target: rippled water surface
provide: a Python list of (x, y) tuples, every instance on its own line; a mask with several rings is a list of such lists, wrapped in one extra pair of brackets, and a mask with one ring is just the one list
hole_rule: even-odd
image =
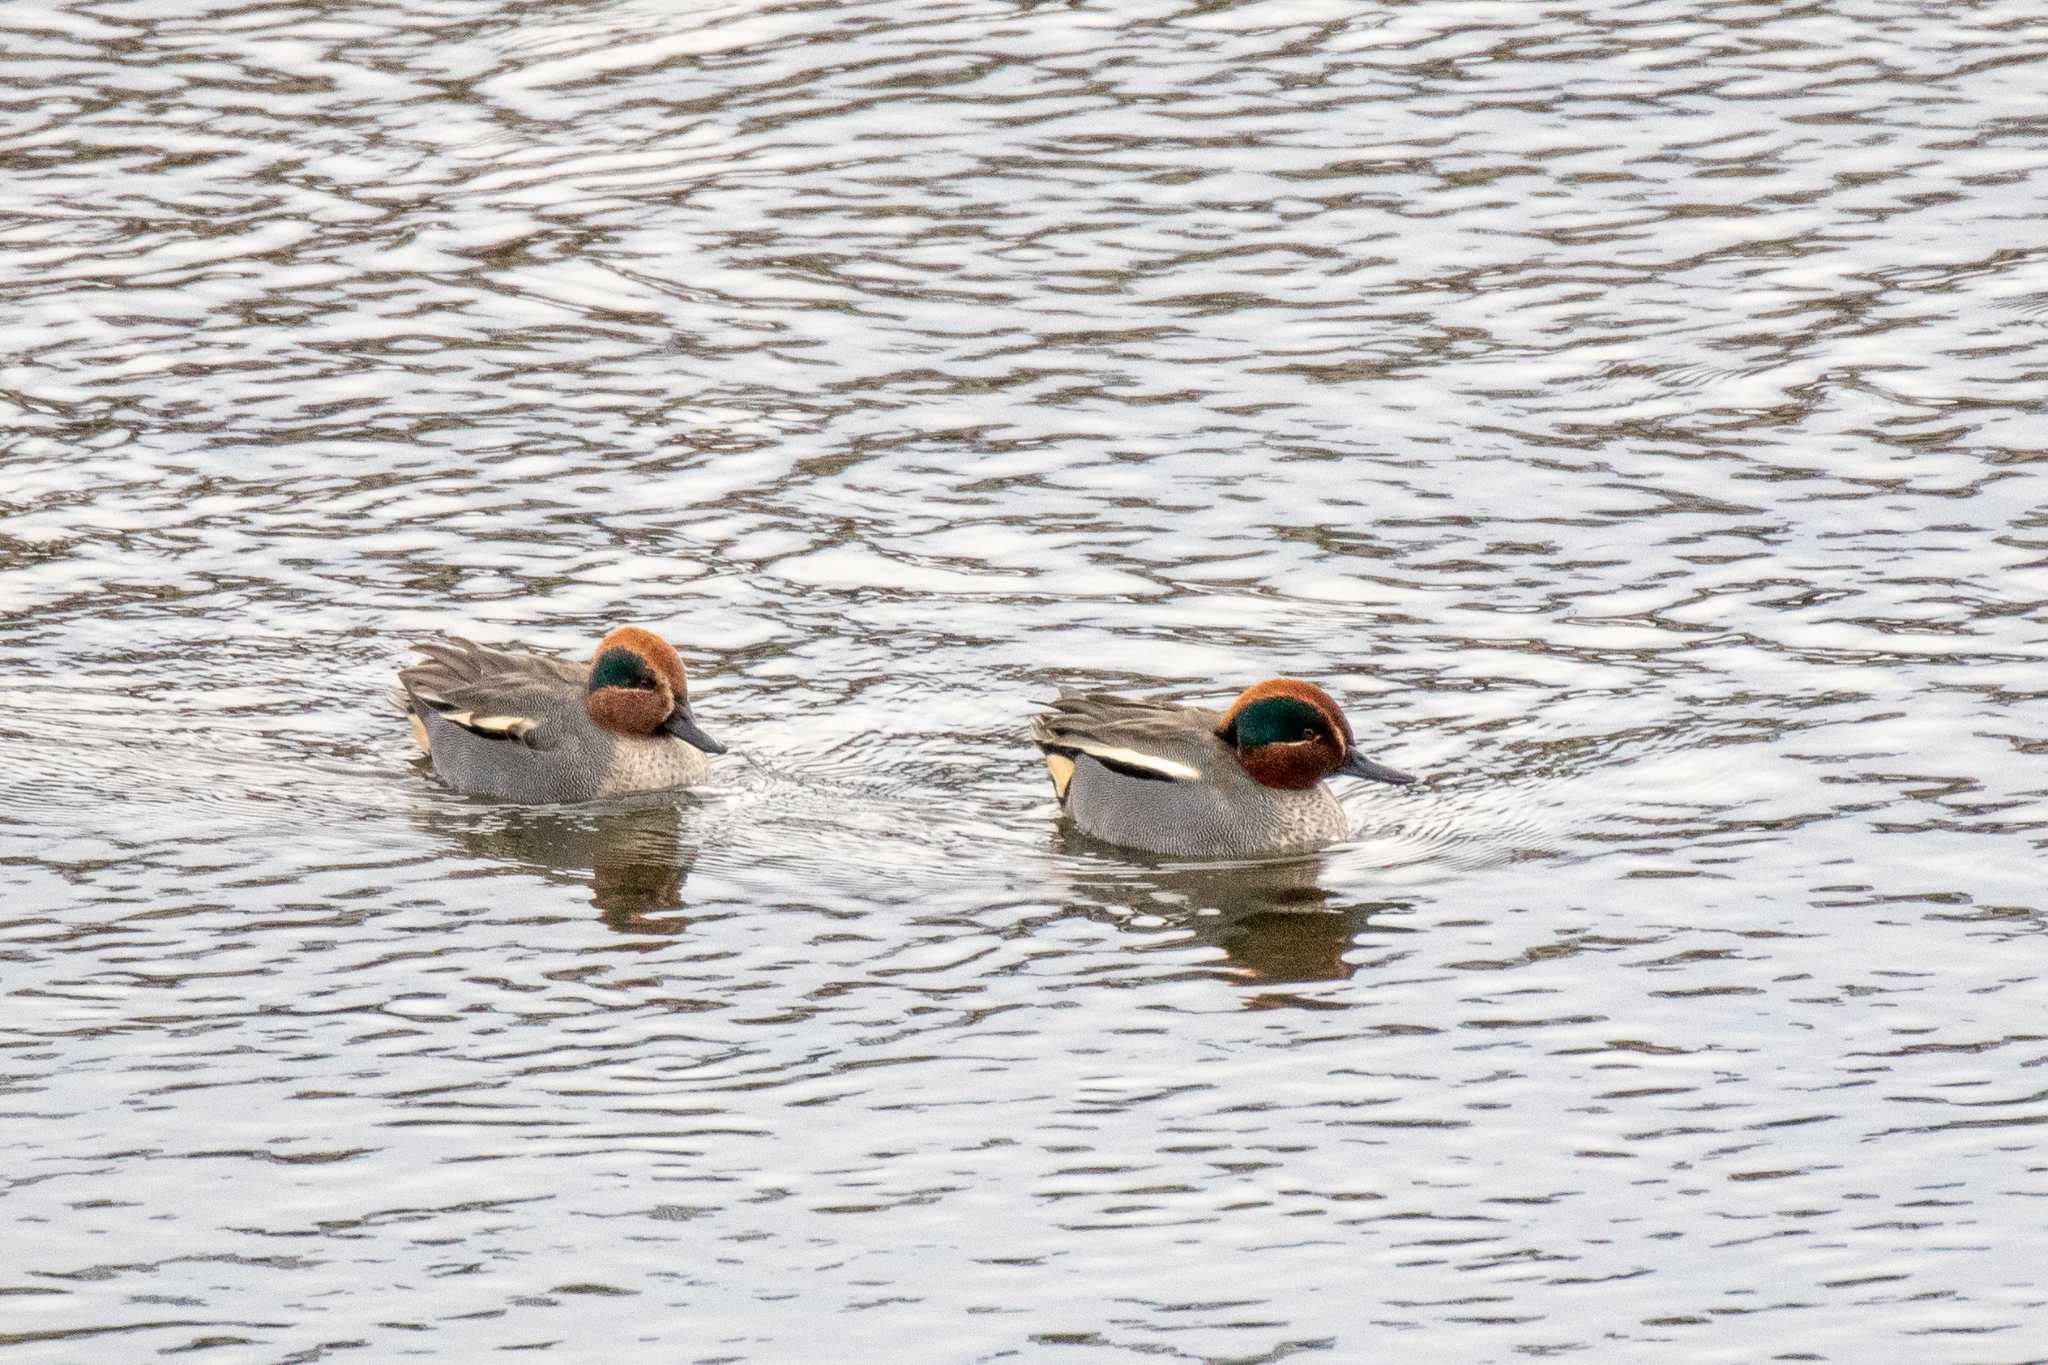
[[(2048, 237), (2048, 15), (2035, 0), (1345, 4), (75, 3), (0, 8), (0, 1148), (0, 1359), (453, 1359), (1261, 1361), (1284, 1359), (2014, 1361), (2048, 1359), (2048, 998), (2041, 963), (2048, 838)], [(1061, 833), (1024, 721), (1059, 685), (1171, 693), (1210, 704), (1283, 671), (1339, 694), (1368, 749), (1426, 781), (1345, 793), (1360, 836), (1313, 859), (1254, 866), (1158, 865)], [(439, 789), (380, 697), (412, 641), (451, 631), (576, 655), (625, 620), (682, 644), (705, 726), (735, 747), (706, 792), (559, 811), (496, 807)]]

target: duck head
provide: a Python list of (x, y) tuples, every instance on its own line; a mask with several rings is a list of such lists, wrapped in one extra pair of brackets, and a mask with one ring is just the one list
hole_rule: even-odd
[(647, 630), (631, 626), (614, 629), (600, 642), (592, 659), (585, 705), (592, 720), (601, 727), (621, 735), (644, 738), (663, 733), (681, 739), (708, 754), (724, 753), (726, 748), (699, 729), (689, 707), (683, 661), (671, 645)]
[(1240, 765), (1254, 780), (1271, 788), (1306, 791), (1327, 777), (1341, 774), (1398, 784), (1412, 783), (1415, 777), (1370, 760), (1357, 751), (1349, 724), (1335, 701), (1315, 685), (1296, 679), (1276, 678), (1259, 683), (1243, 691), (1228, 710), (1216, 732), (1219, 739), (1233, 748)]

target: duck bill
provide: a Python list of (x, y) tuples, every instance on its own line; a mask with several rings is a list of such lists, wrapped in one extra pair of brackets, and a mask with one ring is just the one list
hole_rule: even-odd
[(1417, 780), (1415, 776), (1381, 764), (1365, 756), (1354, 748), (1348, 751), (1344, 762), (1336, 771), (1341, 774), (1398, 785), (1412, 784)]
[(660, 727), (661, 732), (683, 740), (707, 754), (724, 754), (727, 747), (713, 739), (697, 725), (687, 703), (678, 703)]

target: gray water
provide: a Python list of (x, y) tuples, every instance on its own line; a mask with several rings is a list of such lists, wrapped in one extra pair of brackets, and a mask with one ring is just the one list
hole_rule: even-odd
[[(1318, 4), (75, 3), (12, 0), (0, 27), (0, 1360), (494, 1358), (678, 1361), (2048, 1360), (2048, 994), (2041, 988), (2048, 777), (2048, 15), (2035, 0)], [(1025, 721), (1061, 685), (1169, 693), (1211, 705), (1276, 672), (1315, 678), (1342, 700), (1367, 750), (1425, 782), (1344, 793), (1359, 837), (1307, 861), (1207, 868), (1122, 857), (1063, 835)], [(577, 656), (623, 621), (680, 644), (704, 726), (734, 747), (707, 791), (582, 809), (512, 810), (441, 790), (380, 698), (413, 641), (452, 631)]]

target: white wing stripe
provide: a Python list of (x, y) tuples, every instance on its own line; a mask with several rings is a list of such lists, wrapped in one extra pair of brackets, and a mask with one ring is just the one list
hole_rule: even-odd
[(1172, 780), (1185, 781), (1199, 781), (1202, 774), (1192, 766), (1159, 756), (1131, 749), (1105, 745), (1098, 742), (1062, 736), (1055, 742), (1061, 746), (1107, 761), (1151, 772)]

